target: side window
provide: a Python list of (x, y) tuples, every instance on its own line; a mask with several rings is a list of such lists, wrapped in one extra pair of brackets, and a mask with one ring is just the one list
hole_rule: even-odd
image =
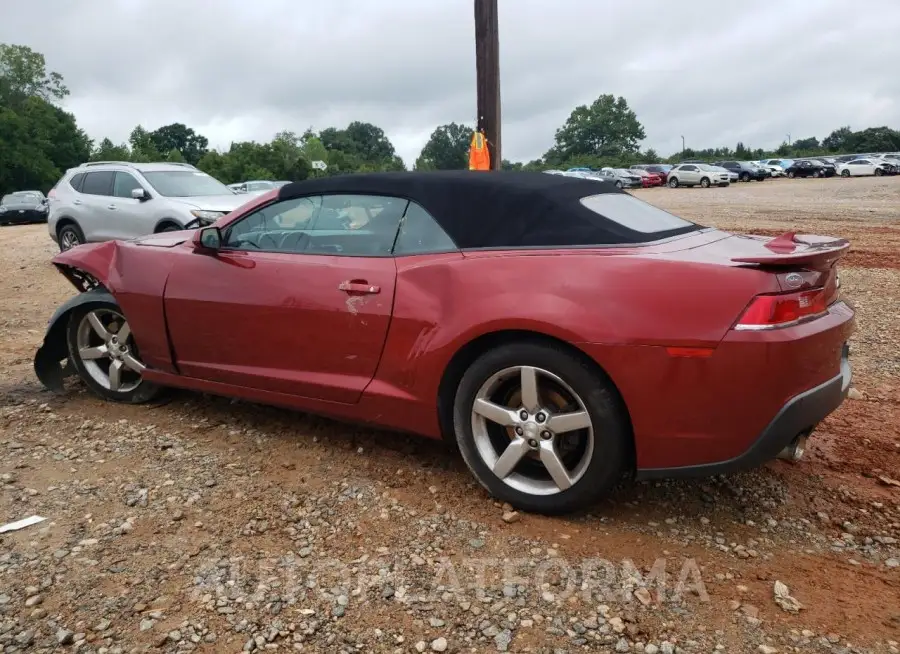
[(85, 175), (84, 173), (79, 173), (74, 175), (69, 182), (69, 185), (75, 190), (80, 192)]
[(401, 219), (409, 202), (404, 199), (386, 196), (348, 195), (327, 195), (322, 197), (322, 204), (309, 233), (310, 240), (305, 252), (309, 254), (335, 254), (347, 256), (391, 256)]
[(113, 191), (113, 196), (120, 198), (132, 198), (132, 190), (144, 188), (140, 184), (131, 174), (123, 172), (116, 172)]
[(223, 248), (252, 251), (301, 252), (305, 250), (309, 240), (308, 231), (312, 224), (314, 218), (321, 208), (322, 200), (321, 196), (311, 196), (276, 202), (259, 209), (241, 219), (228, 228), (223, 239)]
[(408, 255), (456, 251), (455, 244), (429, 213), (416, 203), (410, 201), (400, 226), (400, 230), (393, 251), (394, 255)]
[(85, 194), (109, 196), (112, 192), (112, 188), (114, 175), (114, 171), (100, 171), (96, 172), (86, 173), (81, 192)]
[(682, 169), (684, 171), (694, 172), (698, 170), (696, 166), (690, 165), (686, 165), (688, 166), (683, 166)]

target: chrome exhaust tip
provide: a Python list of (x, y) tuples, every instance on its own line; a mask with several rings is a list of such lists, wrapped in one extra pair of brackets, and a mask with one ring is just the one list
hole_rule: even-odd
[(807, 438), (807, 434), (800, 434), (793, 441), (778, 454), (777, 458), (794, 462), (798, 461), (804, 456)]

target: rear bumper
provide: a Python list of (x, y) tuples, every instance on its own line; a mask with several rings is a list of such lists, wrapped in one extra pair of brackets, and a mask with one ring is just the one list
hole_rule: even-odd
[(701, 477), (729, 473), (758, 467), (773, 459), (799, 435), (811, 431), (815, 426), (838, 408), (847, 396), (852, 378), (848, 346), (844, 343), (841, 356), (840, 373), (829, 380), (788, 400), (749, 448), (736, 457), (720, 462), (670, 468), (639, 469), (636, 474), (638, 479)]

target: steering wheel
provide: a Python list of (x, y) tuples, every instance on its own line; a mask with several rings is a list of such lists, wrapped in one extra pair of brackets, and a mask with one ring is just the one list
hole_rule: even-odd
[(309, 244), (310, 236), (306, 232), (298, 231), (286, 233), (280, 241), (278, 248), (280, 251), (297, 253), (305, 251)]

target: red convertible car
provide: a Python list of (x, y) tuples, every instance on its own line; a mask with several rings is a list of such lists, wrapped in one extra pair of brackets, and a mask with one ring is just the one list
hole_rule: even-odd
[(407, 431), (455, 442), (472, 473), (493, 495), (529, 512), (560, 513), (590, 505), (627, 473), (646, 478), (710, 475), (756, 466), (776, 457), (799, 458), (808, 433), (843, 401), (851, 382), (847, 342), (855, 324), (853, 310), (840, 299), (836, 263), (849, 247), (847, 241), (791, 234), (773, 238), (736, 235), (683, 220), (602, 182), (533, 173), (461, 172), (346, 175), (294, 183), (270, 191), (206, 228), (79, 246), (56, 256), (53, 264), (81, 291), (55, 312), (34, 362), (38, 378), (50, 389), (62, 390), (67, 370), (74, 369), (91, 390), (110, 401), (147, 402), (165, 386), (193, 389)]

